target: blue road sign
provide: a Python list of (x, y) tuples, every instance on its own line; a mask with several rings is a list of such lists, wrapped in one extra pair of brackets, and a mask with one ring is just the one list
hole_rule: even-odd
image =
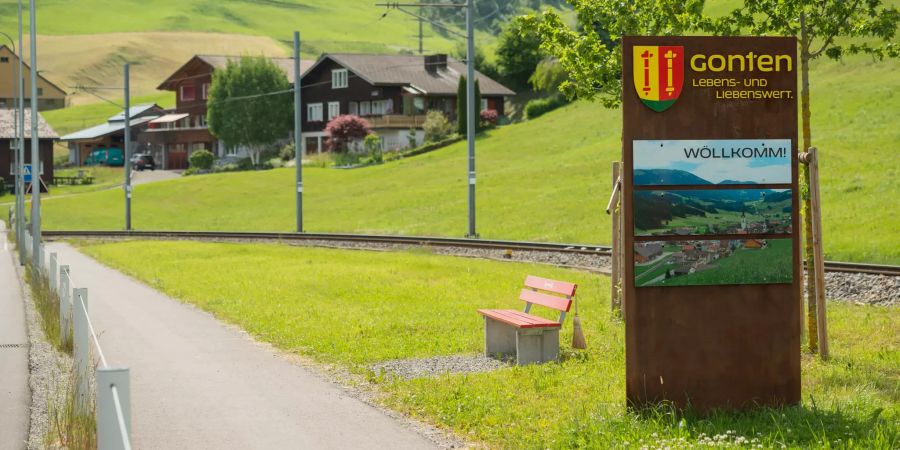
[(31, 164), (24, 164), (23, 167), (23, 179), (24, 183), (31, 183), (32, 181), (32, 175)]

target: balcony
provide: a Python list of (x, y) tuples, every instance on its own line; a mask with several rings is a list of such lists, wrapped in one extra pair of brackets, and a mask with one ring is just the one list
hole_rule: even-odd
[(424, 125), (426, 116), (424, 115), (384, 115), (380, 116), (376, 116), (364, 117), (370, 123), (373, 128), (400, 128), (404, 129), (415, 128), (420, 128)]

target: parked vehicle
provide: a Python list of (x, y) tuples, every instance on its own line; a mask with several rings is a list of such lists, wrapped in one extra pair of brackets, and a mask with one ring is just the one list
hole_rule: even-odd
[(122, 150), (118, 148), (108, 148), (102, 149), (93, 150), (84, 161), (84, 164), (88, 166), (95, 165), (118, 166), (124, 166), (124, 158)]
[(156, 166), (155, 161), (151, 155), (147, 154), (135, 154), (131, 161), (132, 169), (139, 171), (148, 170), (155, 171)]

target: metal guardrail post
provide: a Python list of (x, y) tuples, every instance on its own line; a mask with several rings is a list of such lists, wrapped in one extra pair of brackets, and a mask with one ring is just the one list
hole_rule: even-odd
[(98, 450), (130, 450), (131, 422), (130, 391), (130, 385), (129, 368), (98, 368), (96, 372), (97, 390), (96, 415), (97, 441)]
[(91, 364), (90, 357), (90, 339), (86, 313), (88, 305), (88, 295), (87, 288), (75, 288), (73, 292), (73, 305), (74, 339), (73, 346), (74, 361), (73, 368), (75, 372), (76, 386), (76, 410), (82, 414), (89, 414)]
[(58, 287), (58, 277), (57, 264), (58, 266), (57, 253), (55, 252), (51, 252), (49, 258), (49, 287), (51, 292), (55, 293), (59, 292)]
[(72, 333), (72, 325), (71, 290), (69, 274), (70, 270), (69, 265), (61, 265), (59, 269), (60, 283), (59, 299), (60, 305), (59, 311), (60, 329), (60, 345), (65, 348), (68, 344), (68, 340)]

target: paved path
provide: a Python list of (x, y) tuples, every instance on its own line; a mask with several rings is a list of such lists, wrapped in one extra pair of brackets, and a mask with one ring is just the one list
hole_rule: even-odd
[(4, 223), (0, 221), (0, 450), (24, 448), (27, 437), (30, 408), (30, 394), (28, 386), (29, 374), (27, 336), (24, 307), (21, 287), (14, 265), (12, 244), (7, 243)]
[(50, 244), (47, 251), (58, 252), (60, 263), (70, 265), (74, 285), (88, 287), (89, 310), (109, 365), (131, 368), (133, 438), (136, 449), (404, 449), (433, 448), (431, 443), (374, 408), (349, 396), (338, 387), (283, 359), (254, 343), (240, 332), (225, 326), (208, 314), (177, 302), (152, 289), (98, 263), (64, 244)]

